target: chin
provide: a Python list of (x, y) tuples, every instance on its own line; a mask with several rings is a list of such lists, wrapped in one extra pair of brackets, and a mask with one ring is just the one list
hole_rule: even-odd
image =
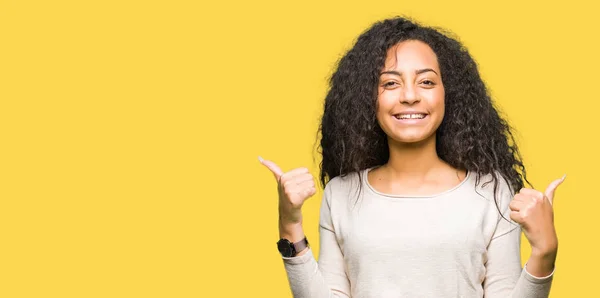
[(389, 136), (393, 141), (397, 143), (410, 144), (416, 144), (425, 143), (430, 140), (432, 140), (434, 135), (433, 134), (431, 135), (399, 135)]

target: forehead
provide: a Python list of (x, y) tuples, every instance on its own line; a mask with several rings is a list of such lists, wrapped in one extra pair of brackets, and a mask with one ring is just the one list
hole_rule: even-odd
[(403, 41), (395, 45), (388, 49), (385, 63), (384, 70), (398, 70), (403, 69), (407, 70), (414, 69), (431, 68), (437, 71), (439, 68), (437, 57), (429, 45), (421, 41), (415, 40), (406, 40), (408, 41)]

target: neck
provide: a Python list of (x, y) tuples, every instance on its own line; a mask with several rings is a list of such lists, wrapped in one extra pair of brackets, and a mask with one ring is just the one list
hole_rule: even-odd
[(388, 138), (389, 153), (390, 151), (389, 159), (385, 167), (394, 176), (410, 176), (414, 178), (419, 177), (424, 177), (447, 165), (438, 157), (436, 149), (436, 141), (435, 134), (432, 138), (416, 143), (400, 143)]

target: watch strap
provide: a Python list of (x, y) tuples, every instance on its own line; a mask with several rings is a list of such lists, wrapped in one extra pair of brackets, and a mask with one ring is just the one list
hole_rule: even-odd
[(308, 247), (309, 245), (308, 241), (306, 237), (303, 238), (303, 239), (298, 242), (294, 243), (293, 244), (294, 248), (295, 248), (296, 255)]

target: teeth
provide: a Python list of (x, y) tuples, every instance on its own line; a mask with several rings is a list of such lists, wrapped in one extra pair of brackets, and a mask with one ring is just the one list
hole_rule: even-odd
[(421, 119), (425, 118), (425, 114), (403, 114), (401, 115), (396, 115), (395, 117), (398, 119)]

